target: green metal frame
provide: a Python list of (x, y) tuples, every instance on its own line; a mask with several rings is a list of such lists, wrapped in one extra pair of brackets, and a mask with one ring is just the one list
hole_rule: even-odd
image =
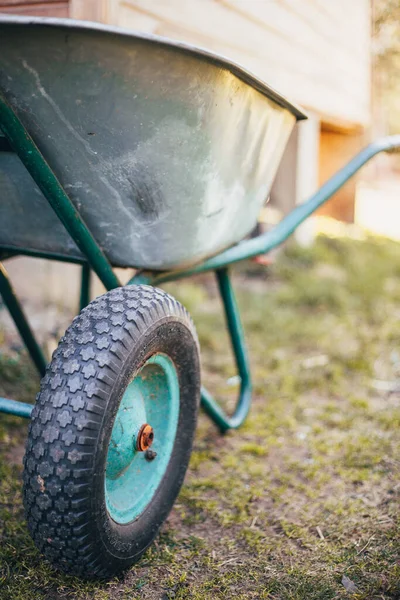
[(81, 268), (81, 282), (80, 293), (79, 310), (81, 310), (87, 306), (90, 302), (91, 280), (91, 275), (90, 268), (88, 264), (83, 264)]
[(240, 391), (235, 410), (232, 416), (227, 416), (220, 406), (204, 387), (201, 389), (201, 403), (203, 408), (206, 413), (216, 424), (222, 432), (231, 429), (238, 428), (244, 421), (250, 409), (252, 388), (251, 379), (250, 365), (245, 342), (243, 329), (241, 323), (239, 311), (227, 269), (227, 267), (216, 271), (216, 275), (220, 293), (223, 303), (227, 326), (230, 335), (232, 346), (240, 380)]
[(71, 236), (107, 289), (118, 287), (120, 283), (104, 253), (90, 232), (80, 215), (29, 134), (15, 113), (4, 98), (0, 94), (0, 128), (14, 150)]
[(29, 404), (14, 400), (0, 397), (0, 412), (7, 414), (24, 418), (30, 418), (34, 406)]
[(4, 267), (0, 262), (0, 293), (6, 306), (11, 316), (14, 321), (32, 359), (41, 376), (44, 376), (46, 367), (46, 360), (39, 345), (36, 340), (21, 306), (13, 289), (9, 279), (8, 274)]
[[(323, 204), (359, 170), (363, 165), (378, 153), (400, 148), (400, 135), (383, 138), (371, 144), (359, 153), (306, 202), (298, 206), (272, 230), (255, 238), (246, 240), (192, 268), (163, 273), (139, 271), (128, 284), (142, 284), (159, 285), (165, 282), (184, 278), (200, 272), (215, 271), (226, 317), (227, 327), (231, 337), (232, 346), (241, 382), (239, 396), (234, 414), (229, 417), (206, 390), (202, 389), (202, 405), (205, 411), (222, 431), (239, 427), (245, 419), (251, 405), (251, 388), (250, 369), (243, 332), (233, 291), (227, 269), (228, 265), (265, 253), (283, 243), (304, 220)], [(24, 254), (75, 263), (82, 263), (80, 308), (86, 306), (90, 299), (90, 273), (92, 268), (108, 290), (120, 285), (111, 265), (52, 170), (17, 116), (4, 98), (0, 94), (0, 130), (5, 137), (0, 139), (0, 151), (14, 150), (79, 248), (86, 259), (67, 258), (56, 254), (37, 253), (26, 249), (0, 248), (0, 252), (7, 257), (17, 254)], [(45, 360), (11, 285), (5, 269), (0, 267), (0, 293), (41, 375), (45, 368)], [(26, 417), (30, 416), (33, 406), (0, 397), (0, 412)]]

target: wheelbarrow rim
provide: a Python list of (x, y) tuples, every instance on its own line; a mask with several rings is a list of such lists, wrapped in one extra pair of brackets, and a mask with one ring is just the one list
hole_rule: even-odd
[[(124, 393), (115, 418), (108, 449), (106, 471), (104, 480), (106, 505), (109, 515), (116, 523), (126, 524), (138, 518), (150, 503), (164, 476), (170, 460), (175, 441), (179, 417), (179, 404), (180, 400), (178, 375), (172, 360), (164, 353), (157, 353), (148, 359), (128, 384)], [(154, 432), (154, 441), (148, 449), (139, 447), (139, 433), (147, 423)]]
[(262, 80), (239, 64), (222, 55), (217, 54), (198, 46), (152, 34), (129, 29), (81, 20), (43, 17), (15, 16), (2, 15), (0, 19), (0, 24), (7, 24), (14, 25), (65, 28), (72, 30), (82, 30), (97, 31), (145, 41), (174, 49), (183, 53), (195, 56), (219, 67), (226, 69), (270, 99), (280, 106), (288, 110), (299, 120), (307, 119), (307, 114), (297, 105), (293, 103)]

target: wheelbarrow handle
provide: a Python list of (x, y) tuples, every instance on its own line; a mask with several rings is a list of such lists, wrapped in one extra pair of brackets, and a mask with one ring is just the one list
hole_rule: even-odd
[(327, 201), (357, 172), (372, 158), (381, 152), (400, 148), (400, 134), (381, 138), (373, 142), (362, 150), (334, 175), (312, 196), (294, 209), (271, 230), (257, 237), (245, 240), (210, 259), (190, 269), (161, 275), (152, 279), (152, 283), (160, 283), (169, 280), (174, 280), (201, 272), (220, 269), (230, 264), (262, 254), (266, 253), (283, 243), (296, 229), (300, 225), (321, 206)]

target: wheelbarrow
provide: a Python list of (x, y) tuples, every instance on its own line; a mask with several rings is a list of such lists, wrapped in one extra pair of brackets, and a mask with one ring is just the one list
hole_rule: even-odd
[[(239, 316), (227, 266), (272, 250), (282, 242), (376, 153), (400, 146), (400, 136), (384, 138), (363, 150), (304, 204), (298, 206), (271, 231), (247, 240), (269, 192), (292, 127), (306, 115), (267, 85), (227, 59), (187, 45), (109, 27), (65, 20), (6, 17), (0, 18), (0, 258), (26, 255), (82, 264), (81, 311), (64, 334), (48, 366), (3, 268), (0, 263), (0, 293), (43, 379), (34, 406), (1, 397), (0, 412), (31, 418), (24, 463), (24, 503), (29, 530), (37, 547), (51, 563), (65, 571), (87, 577), (110, 577), (133, 564), (149, 546), (172, 508), (188, 467), (199, 404), (222, 432), (241, 426), (252, 403), (250, 369)], [(240, 393), (234, 413), (228, 416), (200, 382), (199, 347), (193, 322), (184, 307), (157, 286), (205, 271), (215, 271), (240, 380)], [(89, 303), (90, 272), (94, 271), (109, 292)], [(136, 267), (136, 274), (125, 287), (121, 285), (112, 267)]]

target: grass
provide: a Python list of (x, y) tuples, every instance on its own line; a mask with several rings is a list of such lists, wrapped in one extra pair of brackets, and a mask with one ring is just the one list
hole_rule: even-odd
[[(7, 416), (0, 420), (0, 600), (51, 600), (218, 599), (235, 598), (240, 599), (325, 600), (346, 598), (369, 599), (400, 599), (399, 485), (400, 449), (400, 255), (398, 245), (375, 237), (362, 241), (320, 238), (311, 250), (289, 245), (269, 271), (249, 263), (235, 269), (234, 279), (250, 351), (254, 383), (254, 404), (244, 428), (220, 438), (211, 422), (201, 415), (189, 472), (176, 506), (154, 545), (129, 573), (106, 584), (84, 582), (55, 572), (36, 552), (26, 530), (21, 503), (21, 449), (27, 425)], [(167, 286), (190, 309), (198, 329), (203, 355), (203, 382), (232, 410), (236, 393), (235, 370), (212, 276)], [(32, 398), (38, 382), (25, 355), (4, 351), (0, 356), (0, 395), (25, 399)]]

